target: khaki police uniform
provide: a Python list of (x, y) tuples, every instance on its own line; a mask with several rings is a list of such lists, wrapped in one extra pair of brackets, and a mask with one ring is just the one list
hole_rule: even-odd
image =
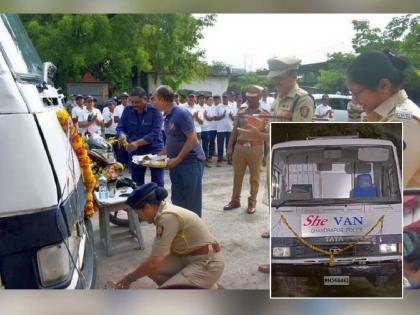
[[(278, 95), (272, 106), (272, 111), (274, 115), (282, 117), (278, 120), (283, 121), (311, 122), (314, 115), (315, 104), (308, 92), (300, 88), (297, 83), (286, 95)], [(285, 75), (288, 72), (293, 70), (297, 71), (302, 60), (292, 57), (285, 57), (283, 58), (273, 58), (268, 60), (269, 72), (268, 77), (273, 78)]]
[(348, 121), (353, 122), (360, 122), (363, 110), (363, 106), (359, 104), (355, 104), (351, 101), (350, 100), (347, 106), (347, 110), (354, 110), (359, 111), (361, 112), (357, 112), (349, 113), (348, 111)]
[[(240, 204), (240, 200), (243, 180), (247, 166), (249, 167), (250, 175), (250, 195), (248, 199), (248, 204), (255, 206), (259, 188), (260, 172), (261, 166), (264, 156), (264, 140), (253, 141), (241, 133), (239, 132), (232, 157), (232, 163), (234, 170), (233, 192), (231, 200)], [(241, 109), (235, 119), (233, 128), (249, 129), (248, 125), (245, 120), (245, 115), (261, 114), (264, 111), (260, 108), (254, 109), (247, 108)], [(248, 87), (246, 95), (251, 96), (260, 95), (263, 89), (257, 86)]]
[(404, 187), (420, 187), (420, 147), (419, 143), (420, 127), (420, 108), (410, 100), (404, 90), (400, 90), (381, 104), (371, 113), (367, 117), (367, 121), (394, 122), (403, 122), (403, 130), (405, 147), (404, 154), (404, 172), (403, 176), (404, 180)]
[(160, 286), (181, 285), (194, 285), (206, 288), (211, 288), (218, 280), (221, 276), (224, 268), (224, 258), (220, 250), (220, 246), (210, 232), (202, 220), (193, 212), (166, 202), (162, 202), (155, 217), (154, 222), (156, 226), (156, 237), (152, 249), (151, 256), (166, 256), (162, 265), (152, 274), (148, 276)]

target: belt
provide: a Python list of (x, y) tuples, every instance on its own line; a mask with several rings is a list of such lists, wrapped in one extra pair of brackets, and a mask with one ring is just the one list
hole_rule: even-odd
[(237, 143), (241, 145), (248, 146), (252, 146), (250, 147), (257, 146), (262, 146), (264, 143), (265, 142), (260, 140), (254, 141), (250, 141), (238, 140)]
[(218, 243), (214, 243), (210, 245), (206, 245), (193, 250), (189, 253), (185, 255), (187, 256), (191, 256), (204, 255), (210, 253), (210, 247), (212, 251), (216, 253), (221, 251), (221, 248), (219, 244)]

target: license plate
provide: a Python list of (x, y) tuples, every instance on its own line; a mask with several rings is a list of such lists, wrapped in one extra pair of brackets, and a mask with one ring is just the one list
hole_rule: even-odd
[(348, 276), (324, 276), (324, 285), (329, 286), (345, 286), (350, 284), (350, 277)]

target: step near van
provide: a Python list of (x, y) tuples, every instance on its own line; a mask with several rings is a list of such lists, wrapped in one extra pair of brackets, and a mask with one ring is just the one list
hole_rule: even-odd
[(402, 261), (402, 210), (401, 177), (396, 147), (391, 141), (351, 137), (329, 137), (324, 138), (308, 138), (307, 140), (282, 142), (273, 146), (271, 178), (272, 191), (271, 202), (271, 259), (273, 276), (296, 277), (317, 277), (322, 285), (348, 285), (353, 277), (364, 277), (375, 285), (385, 284), (389, 276), (401, 275)]
[(91, 288), (95, 285), (96, 264), (91, 222), (84, 217), (85, 191), (77, 158), (66, 135), (62, 129), (56, 117), (56, 110), (62, 106), (61, 98), (51, 80), (56, 68), (51, 62), (42, 63), (17, 15), (0, 14), (0, 201), (0, 289), (18, 289)]

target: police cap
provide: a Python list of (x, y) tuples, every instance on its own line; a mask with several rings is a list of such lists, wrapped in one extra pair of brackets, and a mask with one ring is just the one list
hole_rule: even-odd
[(267, 61), (269, 69), (269, 72), (268, 77), (274, 78), (275, 77), (281, 76), (292, 70), (298, 70), (301, 63), (301, 60), (295, 57), (284, 57), (280, 58), (272, 58)]

